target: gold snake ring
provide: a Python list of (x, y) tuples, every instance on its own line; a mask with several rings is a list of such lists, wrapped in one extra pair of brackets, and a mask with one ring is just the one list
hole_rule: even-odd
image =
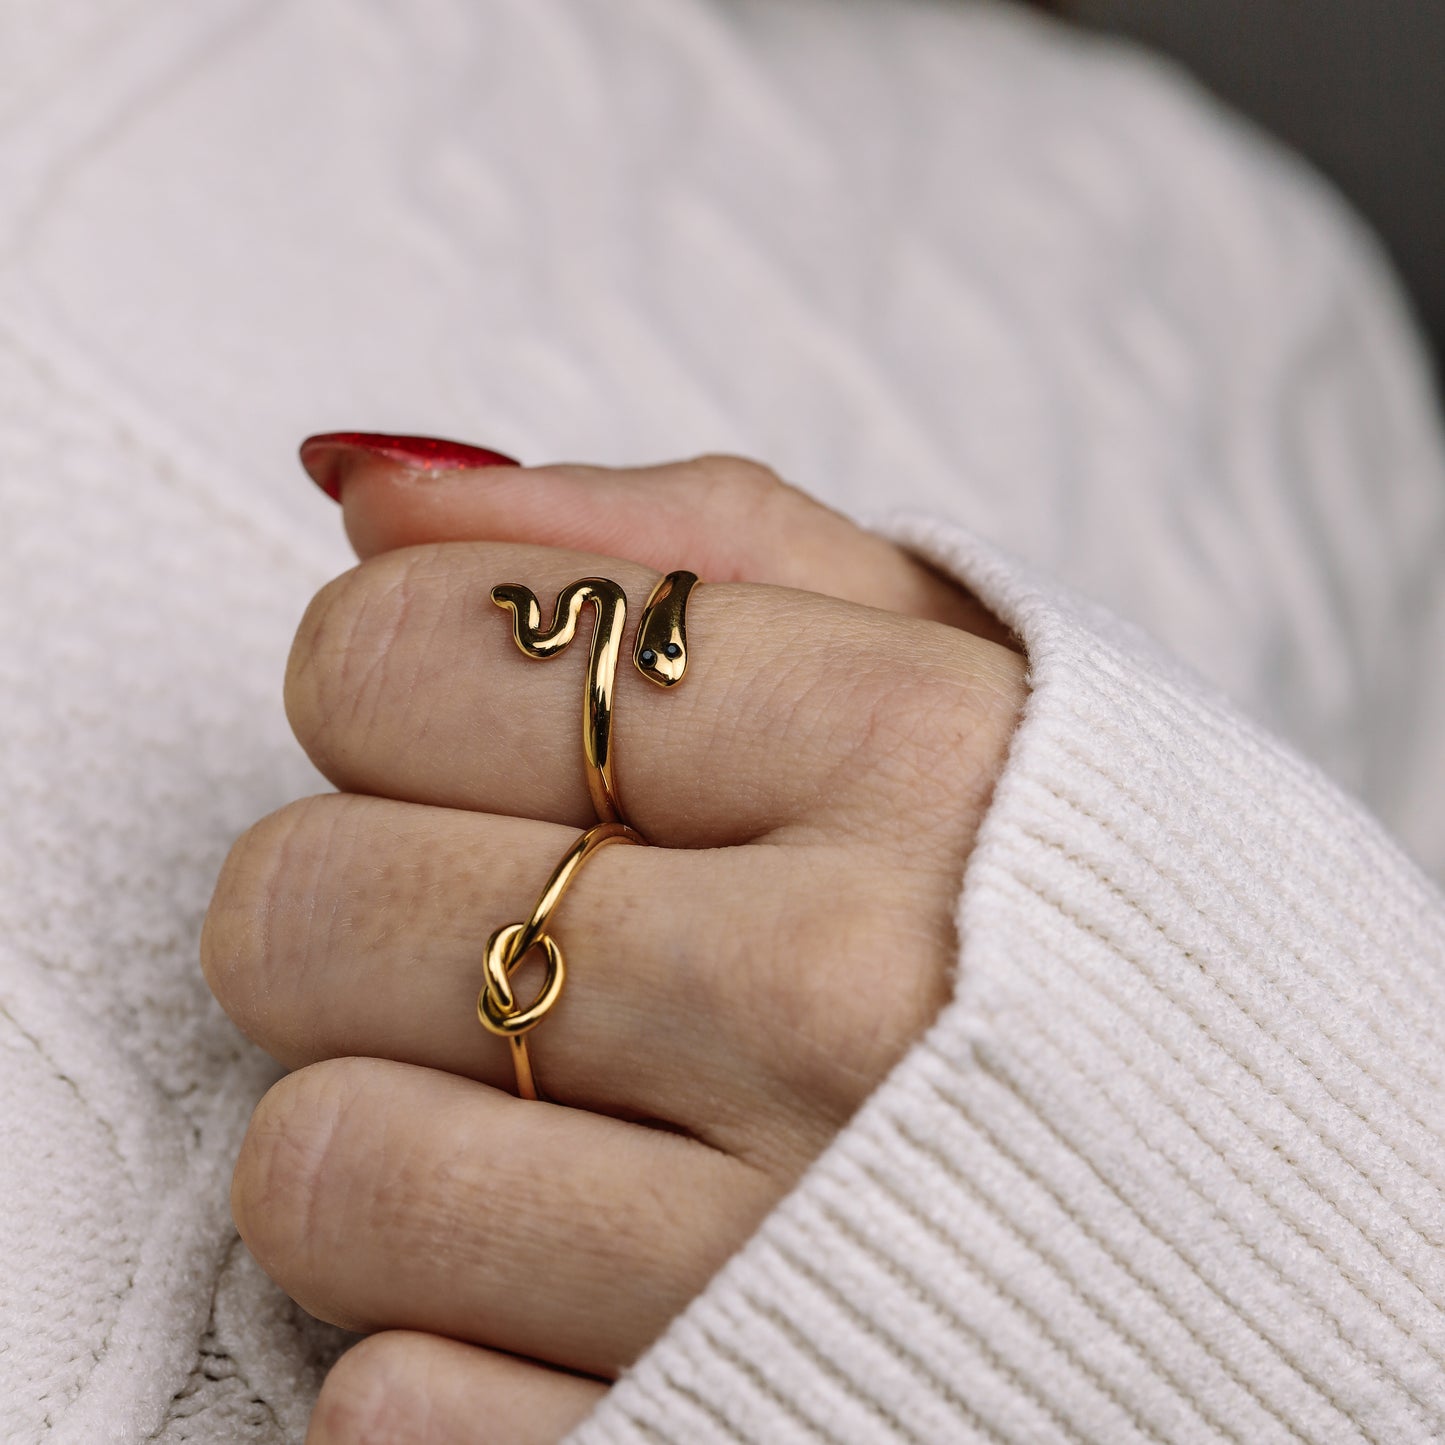
[[(590, 601), (597, 610), (584, 688), (583, 741), (589, 791), (599, 822), (624, 820), (618, 800), (611, 746), (615, 680), (626, 616), (626, 596), (621, 586), (607, 578), (588, 577), (568, 585), (559, 594), (551, 627), (542, 629), (540, 602), (531, 589), (519, 584), (499, 584), (490, 591), (493, 602), (512, 613), (514, 641), (528, 658), (547, 658), (561, 653), (573, 641), (583, 606)], [(698, 578), (691, 572), (675, 571), (662, 578), (649, 596), (635, 643), (634, 664), (642, 675), (660, 686), (671, 687), (683, 678), (687, 661), (685, 615), (687, 599)]]
[[(565, 982), (565, 961), (560, 947), (546, 930), (550, 917), (576, 872), (597, 849), (613, 842), (645, 843), (645, 839), (624, 821), (618, 798), (611, 744), (615, 683), (627, 608), (624, 590), (610, 579), (589, 576), (569, 585), (558, 596), (551, 627), (542, 628), (540, 602), (530, 588), (515, 583), (498, 584), (490, 591), (493, 602), (512, 613), (515, 644), (530, 658), (547, 658), (561, 653), (574, 639), (583, 606), (590, 601), (597, 611), (584, 686), (583, 749), (589, 792), (600, 823), (584, 832), (554, 871), (527, 922), (504, 925), (490, 936), (483, 956), (486, 979), (477, 999), (478, 1018), (487, 1030), (509, 1041), (520, 1098), (540, 1098), (527, 1050), (526, 1036), (555, 1004)], [(687, 664), (685, 608), (697, 575), (676, 570), (660, 580), (648, 598), (634, 645), (633, 662), (640, 674), (658, 685), (670, 688), (682, 680)], [(517, 1004), (509, 979), (533, 947), (543, 949), (546, 973), (535, 1000), (525, 1007)]]

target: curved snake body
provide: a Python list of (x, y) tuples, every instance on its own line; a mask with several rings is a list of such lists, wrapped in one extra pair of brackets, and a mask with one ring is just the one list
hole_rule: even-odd
[(492, 601), (512, 612), (514, 641), (529, 658), (547, 658), (561, 653), (574, 639), (583, 606), (590, 601), (597, 610), (586, 676), (582, 726), (589, 790), (599, 822), (623, 821), (617, 798), (611, 746), (612, 696), (626, 618), (626, 597), (622, 588), (608, 578), (588, 577), (569, 584), (558, 596), (551, 627), (542, 629), (540, 604), (532, 590), (520, 584), (500, 584), (491, 590)]
[[(589, 791), (600, 822), (624, 821), (618, 800), (611, 746), (613, 698), (627, 611), (626, 594), (620, 585), (606, 578), (586, 577), (570, 584), (558, 594), (551, 625), (543, 628), (540, 602), (530, 587), (511, 583), (498, 584), (490, 591), (493, 602), (512, 613), (514, 641), (531, 658), (547, 658), (561, 653), (573, 641), (584, 604), (593, 603), (596, 613), (585, 683), (585, 698), (582, 725)], [(689, 571), (675, 571), (662, 578), (650, 593), (637, 634), (632, 661), (640, 674), (659, 686), (670, 688), (683, 679), (687, 662), (685, 611), (689, 595), (699, 579)]]

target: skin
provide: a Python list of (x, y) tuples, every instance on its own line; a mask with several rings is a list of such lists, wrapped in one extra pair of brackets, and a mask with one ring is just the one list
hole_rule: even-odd
[[(632, 471), (558, 467), (422, 474), (359, 454), (345, 465), (344, 521), (362, 564), (322, 589), (300, 625), (285, 685), (295, 735), (339, 792), (302, 800), (259, 822), (236, 843), (220, 878), (202, 938), (206, 979), (239, 1027), (292, 1070), (258, 1104), (237, 1163), (231, 1202), (239, 1232), (267, 1273), (315, 1315), (371, 1336), (343, 1357), (325, 1383), (308, 1441), (555, 1442), (573, 1427), (749, 1235), (938, 1013), (950, 994), (960, 880), (1025, 697), (1024, 659), (985, 609), (924, 565), (742, 460), (719, 457)], [(494, 582), (524, 581), (549, 605), (564, 584), (593, 572), (615, 578), (637, 602), (673, 566), (701, 575), (687, 618), (692, 661), (685, 683), (665, 694), (624, 666), (617, 681), (619, 781), (627, 814), (655, 847), (605, 849), (585, 867), (553, 923), (570, 965), (568, 988), (530, 1042), (547, 1103), (515, 1100), (506, 1048), (475, 1020), (481, 946), (494, 927), (524, 917), (552, 866), (592, 818), (579, 752), (580, 656), (537, 663), (521, 656), (487, 594)], [(538, 972), (525, 964), (516, 989), (527, 1000)]]

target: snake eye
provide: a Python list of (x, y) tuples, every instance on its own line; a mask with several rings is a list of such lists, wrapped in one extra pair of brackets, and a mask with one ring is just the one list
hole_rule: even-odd
[(682, 652), (681, 646), (674, 642), (670, 642), (664, 646), (664, 652), (667, 657), (671, 659), (675, 659), (681, 656)]
[(657, 655), (655, 651), (651, 649), (643, 649), (638, 656), (638, 661), (645, 667), (651, 667), (655, 665), (657, 661)]

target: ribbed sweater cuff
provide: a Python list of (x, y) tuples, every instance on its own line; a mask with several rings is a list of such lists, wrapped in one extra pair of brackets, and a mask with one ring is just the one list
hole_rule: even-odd
[(947, 1010), (751, 1240), (571, 1437), (579, 1445), (627, 1442), (1037, 1442), (1365, 1441), (1388, 1445), (1445, 1438), (1445, 1156), (1441, 1079), (1445, 1048), (1445, 902), (1373, 822), (1300, 759), (1248, 723), (1129, 627), (1043, 583), (971, 537), (921, 520), (900, 519), (890, 533), (966, 583), (1022, 637), (1030, 660), (1031, 698), (963, 882), (957, 991)]

